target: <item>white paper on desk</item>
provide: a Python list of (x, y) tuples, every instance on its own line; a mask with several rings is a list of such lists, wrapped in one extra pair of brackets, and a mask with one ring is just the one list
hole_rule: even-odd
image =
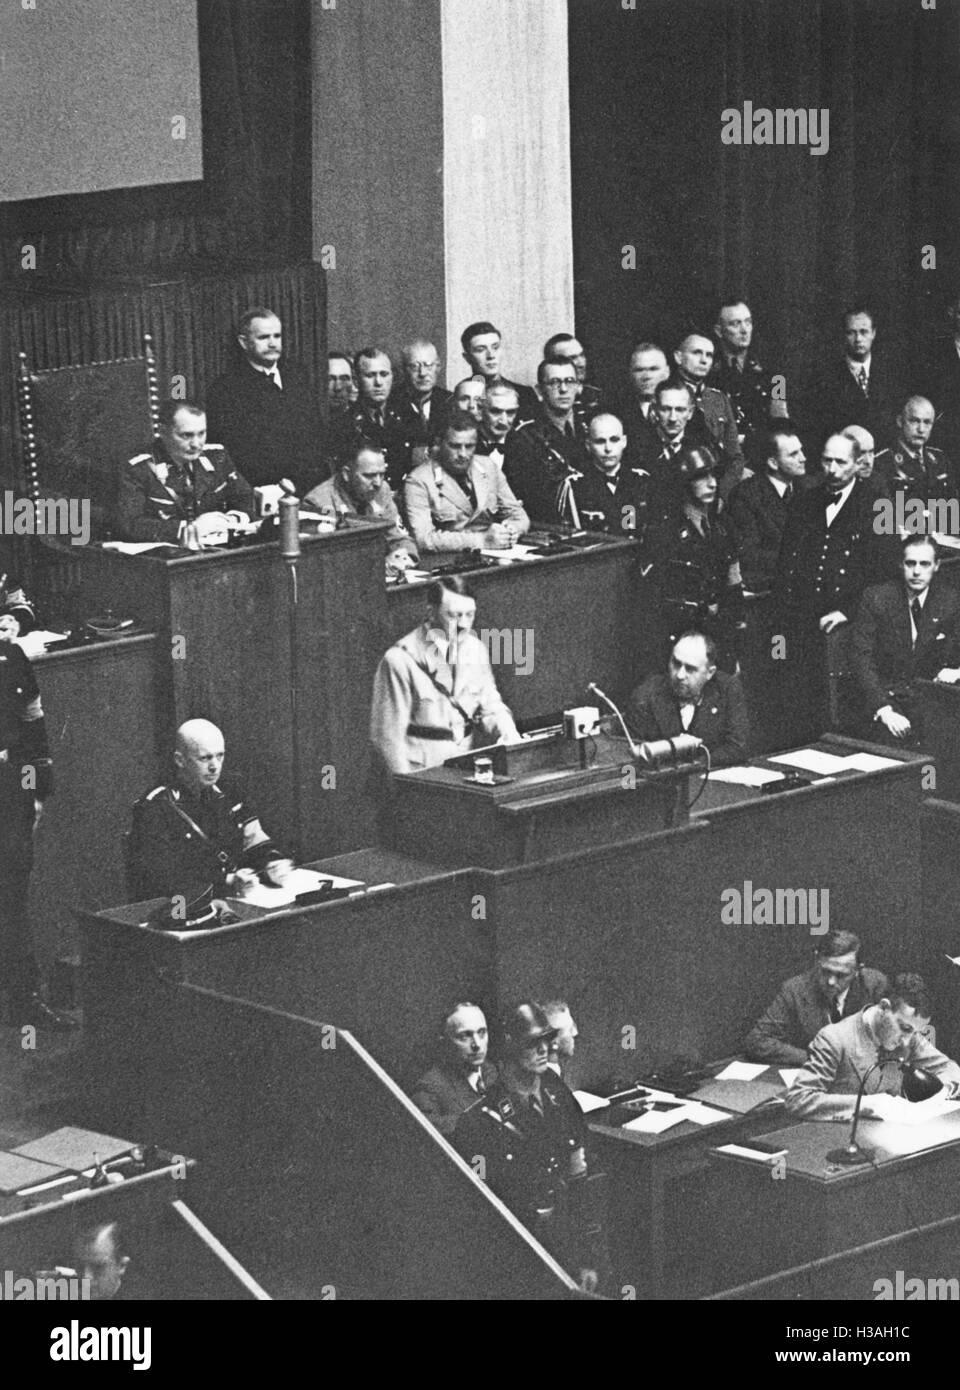
[(433, 578), (432, 572), (413, 568), (410, 568), (404, 571), (404, 582), (408, 584), (418, 582), (423, 582)]
[(579, 1105), (582, 1112), (587, 1113), (607, 1106), (608, 1102), (605, 1098), (596, 1095), (582, 1090), (574, 1090), (573, 1094)]
[(253, 906), (267, 908), (277, 908), (292, 905), (296, 900), (295, 895), (284, 888), (270, 886), (258, 881), (249, 887), (242, 896), (235, 893), (229, 894), (227, 899)]
[(699, 1102), (692, 1101), (684, 1107), (683, 1119), (704, 1127), (730, 1118), (729, 1114)]
[(791, 1087), (795, 1081), (800, 1072), (801, 1068), (792, 1069), (786, 1068), (780, 1068), (779, 1073), (784, 1083), (787, 1087)]
[(511, 547), (496, 549), (482, 549), (480, 553), (486, 557), (507, 561), (517, 561), (529, 559), (534, 551), (534, 547), (518, 544)]
[(135, 555), (161, 548), (175, 549), (179, 547), (167, 542), (147, 542), (131, 543), (115, 541), (102, 542), (101, 548), (105, 550), (112, 550), (122, 554)]
[(285, 877), (281, 886), (283, 890), (295, 896), (315, 891), (325, 884), (330, 883), (334, 889), (362, 887), (364, 882), (325, 874), (307, 868), (296, 867)]
[(756, 1064), (740, 1061), (732, 1061), (723, 1070), (716, 1075), (715, 1080), (719, 1081), (728, 1080), (753, 1081), (768, 1069), (766, 1064)]
[(760, 787), (784, 778), (784, 774), (768, 769), (747, 766), (726, 768), (714, 771), (709, 774), (709, 780), (724, 783), (754, 787)]
[(924, 1101), (912, 1103), (902, 1096), (884, 1093), (873, 1094), (865, 1098), (872, 1110), (885, 1122), (914, 1126), (923, 1124), (960, 1109), (960, 1101), (946, 1099), (942, 1091)]
[(33, 659), (45, 652), (48, 644), (64, 640), (70, 634), (66, 633), (59, 633), (47, 630), (35, 630), (25, 635), (11, 640), (20, 647), (28, 658)]
[(688, 1107), (681, 1105), (674, 1109), (667, 1111), (648, 1110), (621, 1127), (624, 1130), (655, 1134), (660, 1133), (682, 1122), (686, 1117), (685, 1112)]
[(848, 764), (846, 759), (808, 748), (771, 757), (767, 760), (823, 775), (830, 775), (848, 770)]
[(899, 761), (865, 752), (860, 752), (845, 758), (845, 764), (848, 769), (865, 772), (870, 772), (901, 765)]

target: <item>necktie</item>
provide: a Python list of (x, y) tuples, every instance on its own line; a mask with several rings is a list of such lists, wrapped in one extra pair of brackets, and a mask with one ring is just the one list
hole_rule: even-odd
[(866, 370), (862, 365), (859, 370), (857, 380), (862, 391), (865, 396), (869, 396), (869, 384)]
[(831, 1023), (839, 1023), (842, 1019), (842, 1012), (837, 1001), (835, 1001), (831, 1004), (830, 1013), (830, 1017)]
[(783, 496), (783, 500), (787, 503), (789, 503), (793, 496), (794, 486), (792, 483), (788, 482), (786, 485)]
[(281, 387), (276, 368), (272, 368), (267, 374), (270, 381), (277, 390), (281, 390)]
[(915, 597), (911, 602), (910, 606), (914, 624), (918, 637), (922, 626), (923, 608), (919, 598)]
[(476, 1075), (475, 1091), (478, 1096), (484, 1096), (487, 1089), (482, 1076), (482, 1071), (478, 1071)]
[(476, 495), (474, 485), (468, 474), (467, 474), (457, 480), (462, 490), (466, 495), (469, 501), (472, 510), (476, 512), (477, 506)]

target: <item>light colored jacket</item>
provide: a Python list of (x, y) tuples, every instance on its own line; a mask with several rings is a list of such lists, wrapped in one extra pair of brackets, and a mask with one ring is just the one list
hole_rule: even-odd
[(469, 474), (476, 496), (476, 508), (452, 475), (436, 463), (429, 461), (413, 469), (404, 480), (404, 502), (407, 519), (417, 545), (424, 552), (479, 550), (485, 545), (485, 533), (493, 522), (511, 522), (520, 535), (530, 529), (529, 518), (495, 461), (476, 455), (470, 465)]
[[(372, 744), (391, 773), (406, 773), (442, 764), (448, 758), (497, 741), (515, 742), (520, 740), (512, 715), (497, 690), (488, 654), (479, 637), (473, 631), (460, 635), (455, 668), (448, 662), (444, 634), (424, 624), (395, 643), (382, 658), (375, 675), (370, 730)], [(431, 738), (416, 731), (435, 730), (449, 736)], [(469, 729), (464, 714), (477, 722)]]

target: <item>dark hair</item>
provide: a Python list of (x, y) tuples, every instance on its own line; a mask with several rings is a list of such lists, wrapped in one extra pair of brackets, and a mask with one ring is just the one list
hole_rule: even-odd
[(765, 430), (766, 446), (766, 458), (775, 457), (778, 451), (778, 439), (792, 437), (798, 437), (797, 427), (788, 419), (780, 418), (770, 422)]
[(631, 357), (637, 353), (655, 351), (660, 353), (664, 358), (665, 362), (668, 360), (666, 351), (658, 344), (647, 340), (636, 343), (631, 349), (630, 354)]
[(671, 646), (671, 653), (679, 642), (688, 638), (699, 638), (704, 643), (705, 654), (708, 664), (716, 666), (717, 650), (715, 641), (707, 634), (697, 629), (687, 629), (678, 636)]
[(885, 995), (894, 1010), (902, 1003), (916, 1010), (918, 1015), (929, 1019), (932, 1012), (931, 1005), (925, 982), (918, 974), (907, 972), (896, 975)]
[(692, 406), (695, 402), (695, 396), (692, 387), (680, 377), (672, 375), (655, 386), (654, 399), (657, 404), (661, 402), (662, 393), (668, 390), (683, 390), (687, 392)]
[(362, 435), (356, 435), (339, 453), (339, 469), (350, 467), (355, 464), (361, 453), (369, 452), (384, 458), (386, 451), (383, 445), (377, 443)]
[(486, 1012), (481, 1005), (479, 1005), (468, 999), (459, 999), (446, 1008), (441, 1017), (439, 1023), (439, 1032), (442, 1037), (446, 1037), (446, 1027), (451, 1017), (459, 1010), (465, 1008), (476, 1008), (486, 1017)]
[(352, 371), (353, 362), (350, 352), (331, 350), (327, 352), (328, 365), (332, 360), (345, 360), (350, 365)]
[(876, 330), (878, 326), (876, 314), (873, 308), (867, 304), (862, 302), (854, 302), (853, 306), (849, 307), (844, 311), (843, 320), (845, 325), (849, 318), (859, 315), (864, 315), (870, 318), (872, 329)]
[(556, 347), (565, 342), (571, 342), (576, 341), (575, 335), (565, 332), (561, 332), (553, 335), (544, 343), (542, 355), (544, 359), (551, 360), (551, 355)]
[(724, 308), (728, 307), (732, 307), (742, 303), (749, 310), (749, 304), (745, 295), (739, 294), (731, 294), (725, 297), (721, 297), (717, 305), (714, 320), (715, 322), (719, 323), (721, 314)]
[(545, 370), (554, 365), (568, 366), (573, 367), (573, 363), (566, 359), (549, 360), (544, 358), (539, 364), (537, 370), (537, 383), (543, 385)]
[(477, 321), (467, 326), (461, 335), (461, 343), (464, 354), (468, 353), (470, 343), (474, 337), (493, 333), (502, 338), (500, 331), (495, 325), (488, 321)]
[(245, 333), (249, 328), (253, 320), (259, 318), (280, 318), (273, 309), (261, 305), (248, 308), (240, 317), (238, 324), (238, 333)]
[(939, 561), (941, 557), (940, 548), (932, 535), (918, 533), (916, 534), (908, 535), (902, 539), (900, 544), (901, 560), (905, 559), (908, 549), (920, 545), (929, 546), (933, 552), (935, 561)]
[(465, 581), (459, 574), (440, 575), (427, 586), (426, 596), (428, 605), (435, 608), (439, 607), (443, 600), (444, 592), (450, 592), (471, 599), (475, 597)]
[(177, 412), (183, 409), (194, 415), (205, 415), (206, 411), (204, 406), (197, 401), (188, 399), (171, 400), (161, 400), (158, 410), (158, 425), (162, 428), (168, 428), (172, 427)]
[(389, 353), (384, 348), (377, 346), (366, 346), (358, 350), (354, 356), (353, 365), (354, 369), (359, 376), (360, 372), (360, 364), (361, 360), (365, 359), (369, 360), (379, 356), (385, 356), (393, 370), (392, 360)]
[(836, 929), (826, 933), (823, 937), (818, 940), (815, 949), (815, 955), (819, 958), (835, 957), (855, 953), (859, 962), (861, 947), (861, 940), (853, 931)]

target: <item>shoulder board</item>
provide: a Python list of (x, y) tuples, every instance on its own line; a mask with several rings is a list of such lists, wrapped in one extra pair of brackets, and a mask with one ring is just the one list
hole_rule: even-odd
[(207, 443), (204, 447), (204, 454), (209, 454), (214, 452), (225, 453), (225, 445), (218, 443)]
[(151, 801), (167, 792), (168, 788), (165, 784), (154, 788), (141, 799), (146, 802)]
[(149, 463), (154, 461), (154, 455), (149, 453), (144, 453), (133, 457), (129, 461), (130, 466), (137, 465), (143, 463)]

